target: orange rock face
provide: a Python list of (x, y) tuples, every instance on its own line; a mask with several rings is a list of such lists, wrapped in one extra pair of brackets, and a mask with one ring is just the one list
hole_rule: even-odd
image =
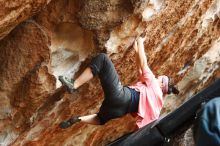
[[(135, 53), (131, 46), (135, 37), (146, 31), (145, 51), (148, 58), (148, 63), (155, 75), (165, 74), (173, 78), (180, 91), (179, 96), (170, 95), (165, 97), (165, 103), (162, 114), (172, 111), (193, 94), (205, 87), (220, 76), (220, 14), (220, 4), (218, 0), (203, 0), (165, 1), (154, 0), (150, 1), (104, 0), (60, 0), (50, 1), (38, 1), (0, 2), (0, 24), (0, 75), (0, 145), (25, 146), (59, 146), (63, 145), (82, 146), (102, 146), (125, 134), (135, 130), (135, 120), (129, 114), (121, 118), (112, 120), (102, 126), (97, 126), (80, 123), (62, 131), (58, 126), (60, 122), (74, 115), (84, 115), (97, 113), (103, 100), (103, 93), (99, 81), (95, 78), (82, 86), (77, 94), (68, 94), (57, 79), (60, 74), (70, 77), (77, 77), (89, 63), (91, 57), (100, 52), (106, 52), (112, 60), (123, 84), (128, 85), (137, 82), (137, 72), (135, 60)], [(170, 145), (194, 145), (191, 128), (176, 139), (172, 139)]]
[(22, 0), (14, 1), (10, 0), (8, 1), (0, 1), (0, 8), (1, 6), (0, 15), (0, 39), (4, 37), (17, 25), (23, 21), (29, 18), (35, 14), (48, 4), (51, 1), (49, 0), (36, 0), (38, 1), (32, 0)]

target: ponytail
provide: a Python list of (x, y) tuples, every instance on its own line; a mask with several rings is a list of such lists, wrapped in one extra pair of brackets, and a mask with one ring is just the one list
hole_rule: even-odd
[(171, 94), (172, 93), (178, 95), (179, 94), (179, 90), (172, 84), (172, 81), (169, 77), (168, 90), (167, 94)]

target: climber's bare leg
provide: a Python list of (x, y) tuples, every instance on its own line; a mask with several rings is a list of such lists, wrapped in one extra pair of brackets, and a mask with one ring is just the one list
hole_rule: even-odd
[(88, 81), (93, 78), (93, 75), (90, 67), (87, 67), (79, 77), (75, 79), (77, 80), (74, 81), (74, 88), (76, 89)]
[(79, 116), (74, 116), (67, 120), (61, 122), (59, 125), (60, 128), (65, 129), (70, 127), (74, 124), (79, 122), (88, 123), (86, 124), (100, 125), (100, 121), (98, 116), (96, 115), (98, 114), (94, 114), (85, 116), (77, 117)]
[(93, 115), (89, 115), (80, 117), (79, 118), (81, 121), (82, 122), (95, 125), (100, 125), (100, 122), (98, 117), (97, 114), (91, 114)]
[(66, 87), (69, 93), (74, 93), (78, 87), (79, 87), (85, 83), (86, 82), (93, 78), (93, 74), (91, 68), (89, 67), (88, 66), (78, 78), (75, 79), (77, 80), (70, 79), (64, 76), (59, 76), (59, 79), (63, 86), (64, 85)]

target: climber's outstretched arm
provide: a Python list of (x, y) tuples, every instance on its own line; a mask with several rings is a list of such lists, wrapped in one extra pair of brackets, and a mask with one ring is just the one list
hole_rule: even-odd
[(147, 57), (145, 53), (144, 44), (145, 38), (141, 37), (138, 37), (136, 41), (135, 39), (134, 45), (135, 46), (133, 46), (136, 52), (136, 57), (137, 63), (140, 69), (139, 70), (140, 74), (141, 73), (148, 68), (147, 59)]
[(138, 55), (138, 50), (137, 41), (136, 39), (133, 45), (133, 47), (135, 51), (136, 55), (135, 54), (136, 61), (136, 65), (140, 76), (142, 74), (142, 70), (141, 69)]

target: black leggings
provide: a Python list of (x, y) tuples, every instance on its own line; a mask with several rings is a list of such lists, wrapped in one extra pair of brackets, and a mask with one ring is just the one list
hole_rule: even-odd
[(100, 120), (100, 123), (103, 124), (110, 120), (114, 118), (120, 117), (128, 113), (128, 109), (131, 102), (131, 94), (128, 88), (129, 87), (126, 87), (122, 86), (117, 73), (113, 64), (106, 54), (102, 53), (93, 58), (93, 59), (90, 65), (90, 67), (94, 76), (98, 75), (101, 83), (104, 94), (105, 97), (103, 102), (98, 113), (98, 116)]

